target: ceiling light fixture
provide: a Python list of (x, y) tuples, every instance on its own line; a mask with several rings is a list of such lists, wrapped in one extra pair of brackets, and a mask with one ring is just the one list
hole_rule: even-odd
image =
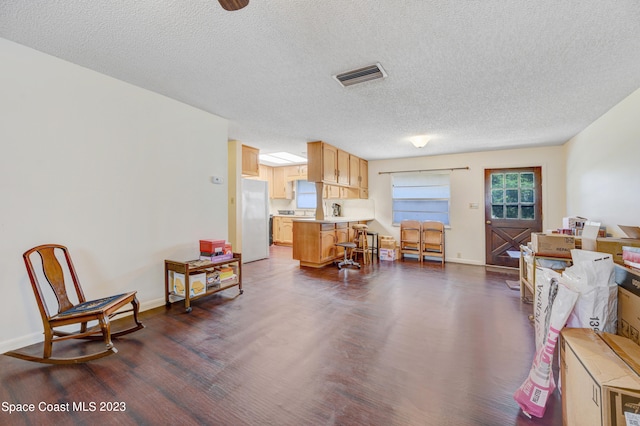
[(417, 148), (421, 148), (425, 146), (429, 141), (430, 139), (428, 136), (424, 135), (419, 135), (421, 136), (416, 136), (409, 138), (412, 144)]
[(285, 164), (304, 163), (308, 162), (306, 158), (289, 153), (285, 152), (275, 152), (277, 153), (264, 154), (260, 154), (259, 157), (261, 162), (280, 164)]
[(220, 4), (225, 10), (230, 11), (234, 11), (239, 10), (247, 6), (249, 2), (249, 0), (218, 0)]

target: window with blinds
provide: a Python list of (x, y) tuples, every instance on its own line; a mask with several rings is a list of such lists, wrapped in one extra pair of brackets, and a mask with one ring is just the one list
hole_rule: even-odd
[(421, 221), (432, 220), (443, 222), (445, 225), (449, 225), (450, 185), (450, 172), (431, 173), (427, 172), (408, 172), (406, 173), (396, 173), (392, 175), (392, 203), (393, 225), (399, 225), (402, 220), (408, 219)]
[(315, 209), (317, 204), (315, 183), (304, 180), (296, 180), (296, 207), (299, 209)]

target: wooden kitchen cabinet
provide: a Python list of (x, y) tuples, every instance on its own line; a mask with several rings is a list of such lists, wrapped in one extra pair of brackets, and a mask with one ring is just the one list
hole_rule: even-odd
[(274, 244), (279, 245), (284, 245), (291, 246), (293, 243), (293, 222), (291, 217), (274, 216), (273, 221), (273, 236)]
[(328, 199), (335, 199), (340, 198), (340, 187), (336, 185), (324, 185), (324, 191), (323, 198)]
[(268, 185), (269, 197), (273, 199), (273, 169), (272, 167), (260, 164), (259, 167), (259, 175), (258, 179), (267, 181)]
[(337, 246), (335, 245), (337, 242), (337, 237), (334, 229), (332, 230), (323, 230), (320, 232), (321, 250), (321, 256), (319, 260), (322, 263), (332, 263), (336, 259), (337, 255)]
[(342, 259), (344, 253), (342, 248), (335, 246), (337, 242), (352, 241), (354, 237), (352, 226), (355, 222), (326, 222), (293, 220), (293, 258), (300, 261), (300, 266), (314, 267), (319, 268), (333, 263), (334, 261)]
[(330, 199), (342, 199), (359, 198), (358, 189), (356, 188), (344, 187), (333, 185), (326, 185), (325, 198)]
[(242, 175), (247, 176), (259, 176), (259, 150), (250, 146), (242, 145)]
[(312, 182), (322, 182), (324, 186), (323, 198), (327, 199), (336, 198), (368, 198), (368, 162), (354, 155), (321, 141), (307, 143), (308, 167), (308, 180)]
[(337, 152), (337, 180), (339, 185), (350, 185), (350, 174), (349, 170), (350, 162), (350, 155), (348, 152), (338, 149)]
[(359, 198), (368, 199), (368, 164), (367, 160), (359, 159)]
[(307, 143), (308, 169), (308, 180), (312, 182), (322, 182), (330, 184), (338, 184), (338, 149), (329, 144), (319, 141)]
[(291, 181), (287, 181), (285, 173), (285, 167), (275, 167), (272, 169), (273, 179), (273, 190), (271, 198), (278, 199), (292, 199), (293, 194)]
[[(350, 236), (350, 224), (345, 222), (341, 223), (336, 223), (335, 226), (336, 243), (351, 241)], [(336, 247), (336, 257), (341, 259), (344, 255), (344, 247)]]
[(300, 266), (321, 267), (331, 263), (336, 259), (337, 255), (335, 224), (331, 223), (310, 221), (293, 221), (293, 228), (294, 241), (293, 246), (293, 258), (300, 261)]
[(349, 160), (349, 186), (354, 187), (360, 187), (360, 158), (354, 155), (350, 155)]
[(290, 181), (301, 180), (307, 180), (307, 164), (303, 165), (286, 166), (284, 167), (285, 171), (285, 179)]

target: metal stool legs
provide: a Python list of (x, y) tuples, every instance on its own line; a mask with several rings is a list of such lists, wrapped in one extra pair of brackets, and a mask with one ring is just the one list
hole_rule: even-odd
[(336, 263), (338, 269), (342, 269), (343, 266), (354, 266), (358, 268), (362, 268), (360, 264), (352, 260), (349, 255), (349, 250), (353, 251), (352, 250), (356, 248), (356, 244), (351, 242), (341, 242), (336, 244), (336, 246), (344, 247), (344, 259), (341, 261)]

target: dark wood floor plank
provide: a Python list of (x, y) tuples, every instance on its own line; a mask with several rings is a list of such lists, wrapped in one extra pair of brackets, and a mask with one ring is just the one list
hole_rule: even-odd
[(230, 425), (561, 425), (561, 405), (557, 393), (550, 401), (545, 418), (534, 422), (521, 414), (512, 394), (527, 376), (533, 356), (533, 330), (526, 316), (532, 307), (520, 303), (519, 292), (508, 289), (504, 280), (514, 278), (514, 271), (489, 270), (484, 267), (434, 262), (385, 262), (339, 271), (331, 266), (320, 269), (301, 268), (291, 258), (291, 248), (273, 246), (271, 259), (244, 264), (243, 296), (234, 288), (193, 302), (193, 312), (187, 313), (179, 303), (140, 314), (147, 328), (115, 341), (119, 353), (87, 364), (71, 366), (46, 366), (0, 356), (0, 400), (8, 403), (125, 402), (125, 412), (73, 411), (69, 413), (38, 412), (25, 414), (0, 412), (0, 424), (201, 424)]

